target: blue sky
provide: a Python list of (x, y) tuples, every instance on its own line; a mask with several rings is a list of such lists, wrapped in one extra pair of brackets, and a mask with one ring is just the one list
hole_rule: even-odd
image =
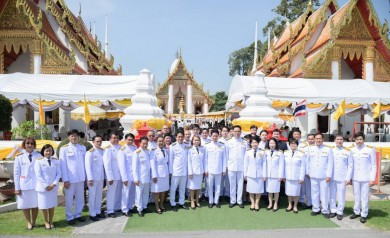
[[(100, 41), (104, 45), (105, 21), (105, 15), (108, 14), (108, 25), (109, 53), (115, 57), (115, 66), (122, 65), (124, 75), (134, 75), (144, 68), (149, 69), (156, 77), (158, 82), (162, 82), (167, 78), (168, 70), (176, 56), (176, 52), (181, 48), (183, 57), (188, 69), (194, 72), (195, 78), (199, 83), (204, 83), (205, 88), (212, 94), (218, 91), (228, 91), (232, 78), (228, 73), (228, 63), (229, 54), (235, 50), (249, 45), (254, 41), (255, 29), (255, 22), (258, 21), (259, 33), (259, 39), (263, 41), (267, 38), (262, 36), (262, 27), (276, 15), (271, 10), (279, 4), (280, 0), (188, 0), (65, 0), (72, 11), (77, 15), (79, 11), (79, 3), (82, 3), (82, 16), (87, 26), (91, 22), (96, 21), (96, 33)], [(385, 18), (390, 22), (390, 2), (386, 0), (372, 0), (382, 24)], [(337, 0), (340, 7), (349, 0)]]

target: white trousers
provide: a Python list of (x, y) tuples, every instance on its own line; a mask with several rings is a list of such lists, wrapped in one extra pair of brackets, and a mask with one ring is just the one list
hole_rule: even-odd
[(327, 183), (325, 178), (320, 178), (322, 179), (316, 178), (311, 178), (311, 193), (313, 208), (311, 209), (315, 212), (321, 211), (320, 210), (320, 200), (321, 202), (321, 208), (322, 206), (321, 212), (324, 214), (329, 214), (329, 187), (329, 183)]
[(237, 204), (242, 204), (242, 200), (243, 188), (244, 180), (243, 171), (229, 171), (228, 174), (228, 176), (230, 184), (230, 203), (232, 204), (239, 203)]
[(140, 212), (147, 208), (149, 193), (150, 187), (150, 183), (142, 183), (138, 186), (135, 186), (135, 204), (137, 208), (137, 211)]
[(130, 210), (132, 210), (135, 204), (135, 193), (136, 195), (135, 187), (136, 187), (133, 181), (130, 182), (129, 181), (127, 186), (126, 186), (122, 184), (122, 191), (121, 208), (123, 213), (125, 213), (129, 211)]
[(229, 176), (228, 176), (230, 172), (226, 173), (223, 177), (222, 175), (221, 182), (221, 196), (230, 196), (230, 185)]
[[(345, 200), (346, 188), (345, 181), (341, 182), (332, 180), (329, 185), (330, 187), (330, 212), (332, 213), (336, 213), (339, 215), (343, 215), (343, 211), (345, 206)], [(336, 204), (336, 200), (337, 202), (337, 207)]]
[(207, 199), (208, 197), (208, 186), (209, 188), (208, 183), (208, 177), (204, 177), (205, 188), (204, 189), (204, 195)]
[[(84, 204), (84, 182), (80, 182), (78, 183), (70, 183), (70, 187), (68, 189), (64, 189), (65, 195), (66, 213), (66, 217), (67, 221), (73, 220), (73, 219), (81, 217), (82, 211)], [(74, 203), (74, 213), (73, 210), (73, 201)]]
[(312, 205), (311, 192), (311, 182), (309, 177), (307, 176), (304, 177), (304, 182), (301, 186), (300, 196), (299, 198), (299, 202), (304, 203), (304, 199), (306, 198), (306, 204), (307, 206), (311, 206)]
[[(208, 186), (209, 203), (212, 204), (214, 203), (217, 204), (219, 203), (220, 190), (222, 174), (208, 174), (208, 182), (209, 188)], [(214, 190), (214, 185), (215, 187), (215, 191), (212, 190)], [(214, 192), (214, 194), (212, 193)]]
[(103, 192), (103, 180), (98, 181), (94, 180), (93, 182), (93, 186), (88, 186), (89, 195), (88, 198), (89, 212), (92, 217), (96, 216), (96, 215), (101, 213), (101, 209)]
[(176, 204), (175, 197), (177, 188), (179, 188), (179, 203), (180, 205), (184, 205), (185, 199), (185, 193), (187, 176), (172, 176), (171, 180), (170, 195), (170, 202), (171, 206), (176, 206)]
[(368, 213), (369, 205), (369, 183), (368, 181), (364, 182), (360, 182), (353, 180), (354, 203), (354, 213), (357, 215), (361, 215), (361, 217), (367, 217)]
[(107, 212), (108, 214), (116, 212), (114, 211), (116, 210), (120, 210), (121, 208), (122, 182), (119, 180), (113, 180), (113, 184), (111, 185), (108, 184), (108, 180), (107, 183), (108, 188), (106, 198)]

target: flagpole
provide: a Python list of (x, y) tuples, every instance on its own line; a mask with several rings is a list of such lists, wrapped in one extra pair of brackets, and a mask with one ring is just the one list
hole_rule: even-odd
[[(379, 136), (379, 144), (381, 141), (381, 131), (380, 133), (381, 125), (381, 105), (379, 105), (379, 115), (378, 114), (379, 124), (378, 132)], [(379, 104), (381, 103), (381, 100), (379, 100)]]
[[(39, 123), (40, 127), (40, 137), (41, 141), (43, 138), (42, 133), (43, 135), (42, 128), (42, 122)], [(41, 97), (40, 93), (39, 95), (40, 107), (42, 106)], [(40, 119), (41, 121), (41, 118)]]

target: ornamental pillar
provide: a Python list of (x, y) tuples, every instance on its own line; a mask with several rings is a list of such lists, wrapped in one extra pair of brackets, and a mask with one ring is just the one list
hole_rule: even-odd
[(332, 79), (335, 80), (339, 80), (340, 78), (341, 73), (340, 60), (341, 57), (340, 48), (339, 46), (336, 46), (332, 48), (331, 55), (331, 65)]
[(41, 73), (42, 57), (42, 46), (40, 41), (38, 40), (33, 40), (32, 54), (33, 60), (33, 74), (39, 74)]
[(5, 73), (4, 70), (4, 50), (2, 49), (0, 49), (0, 74), (4, 74)]
[(313, 129), (317, 132), (318, 130), (318, 116), (316, 112), (308, 112), (308, 130), (309, 134), (312, 133)]
[(173, 84), (169, 84), (168, 89), (168, 109), (167, 113), (170, 114), (174, 113), (173, 112), (174, 102), (173, 87)]
[(191, 82), (188, 82), (187, 85), (187, 99), (186, 108), (187, 114), (193, 114), (193, 95), (192, 86)]
[(330, 123), (329, 131), (330, 135), (331, 133), (332, 135), (335, 130), (336, 134), (338, 134), (338, 129), (339, 131), (338, 124), (338, 120), (335, 120), (333, 117), (336, 111), (334, 111), (329, 117), (330, 122), (329, 125)]
[(374, 63), (375, 51), (373, 46), (368, 46), (366, 49), (366, 57), (364, 65), (365, 79), (370, 82), (373, 82), (374, 80)]
[(203, 113), (208, 113), (209, 111), (209, 106), (207, 101), (205, 101), (203, 105)]

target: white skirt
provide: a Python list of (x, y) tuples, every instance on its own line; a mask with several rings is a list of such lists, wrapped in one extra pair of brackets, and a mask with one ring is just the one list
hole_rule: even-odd
[(191, 190), (198, 190), (202, 188), (202, 184), (203, 174), (201, 175), (193, 175), (193, 177), (191, 180), (188, 176), (187, 183), (187, 188)]
[(41, 192), (37, 192), (38, 196), (38, 208), (41, 209), (47, 209), (55, 207), (58, 205), (57, 194), (57, 190), (59, 189), (54, 189), (50, 191)]
[(38, 206), (38, 199), (37, 192), (33, 189), (29, 190), (21, 190), (21, 195), (17, 196), (17, 208), (20, 209), (24, 209), (37, 208)]
[(266, 183), (266, 191), (269, 193), (279, 193), (280, 191), (280, 182), (278, 178), (267, 178)]
[(300, 195), (300, 191), (301, 185), (298, 180), (286, 180), (286, 186), (285, 191), (286, 195), (291, 196), (298, 196)]
[(157, 193), (164, 192), (169, 190), (169, 176), (165, 176), (167, 177), (158, 177), (157, 179), (157, 183), (151, 182), (151, 192), (153, 193)]
[(260, 194), (264, 192), (264, 182), (262, 178), (255, 178), (247, 177), (247, 182), (246, 191), (249, 193), (256, 194)]

